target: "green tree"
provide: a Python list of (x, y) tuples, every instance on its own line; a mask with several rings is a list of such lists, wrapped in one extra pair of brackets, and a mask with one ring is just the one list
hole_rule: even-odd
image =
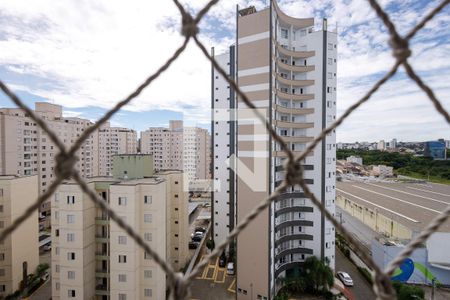
[(327, 261), (321, 260), (314, 256), (313, 256), (306, 259), (304, 265), (302, 269), (302, 276), (305, 282), (306, 290), (311, 293), (328, 291), (333, 285), (334, 281), (334, 275), (332, 270), (329, 266)]
[(421, 287), (404, 284), (400, 282), (396, 281), (397, 282), (393, 282), (393, 286), (396, 291), (398, 300), (422, 299), (424, 299), (424, 291)]
[(207, 239), (206, 246), (209, 250), (211, 250), (215, 248), (215, 243), (213, 239), (209, 239), (208, 241)]

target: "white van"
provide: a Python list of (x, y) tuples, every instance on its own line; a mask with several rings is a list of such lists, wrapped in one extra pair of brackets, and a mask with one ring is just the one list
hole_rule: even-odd
[(227, 275), (234, 275), (234, 266), (233, 262), (229, 262), (231, 263), (228, 263), (227, 268)]

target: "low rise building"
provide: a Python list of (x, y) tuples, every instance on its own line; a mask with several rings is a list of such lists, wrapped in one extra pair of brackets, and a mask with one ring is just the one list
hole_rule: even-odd
[[(21, 282), (28, 274), (34, 273), (39, 263), (38, 213), (35, 211), (10, 235), (0, 244), (0, 299), (18, 290)], [(16, 219), (24, 213), (26, 209), (34, 203), (38, 196), (38, 176), (25, 176), (21, 177), (14, 175), (4, 175), (0, 177), (0, 231), (13, 223)]]
[(381, 177), (392, 177), (393, 175), (393, 167), (388, 166), (384, 165), (380, 165), (376, 166), (373, 166), (371, 174), (372, 176)]
[[(108, 215), (93, 203), (75, 182), (67, 181), (59, 188), (52, 202), (53, 215), (52, 220), (52, 238), (53, 242), (52, 265), (52, 299), (72, 298), (87, 299), (164, 299), (166, 290), (166, 275), (142, 248), (135, 243)], [(119, 155), (114, 157), (113, 177), (94, 177), (88, 180), (90, 187), (96, 191), (122, 219), (134, 228), (161, 258), (171, 263), (172, 267), (177, 270), (183, 268), (188, 258), (188, 236), (187, 193), (183, 191), (183, 175), (181, 171), (168, 171), (154, 172), (152, 156), (146, 155)]]
[(346, 161), (351, 163), (355, 163), (361, 165), (363, 165), (363, 161), (362, 157), (356, 156), (350, 156), (346, 158)]

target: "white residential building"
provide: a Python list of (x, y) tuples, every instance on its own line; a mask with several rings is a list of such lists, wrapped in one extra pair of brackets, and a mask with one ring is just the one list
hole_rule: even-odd
[(346, 161), (351, 163), (355, 163), (361, 165), (363, 165), (363, 161), (362, 157), (356, 156), (350, 156), (346, 158)]
[(197, 179), (210, 179), (210, 137), (208, 131), (204, 129), (195, 127), (183, 127), (183, 122), (178, 120), (172, 120), (170, 124), (169, 128), (159, 127), (152, 127), (145, 131), (141, 132), (141, 153), (146, 154), (152, 154), (154, 158), (156, 170), (167, 169), (174, 169), (183, 170), (190, 181)]

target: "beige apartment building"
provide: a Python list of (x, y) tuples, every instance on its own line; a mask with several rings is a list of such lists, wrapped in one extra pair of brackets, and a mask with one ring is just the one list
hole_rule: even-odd
[(169, 128), (159, 127), (152, 127), (145, 131), (141, 132), (140, 152), (144, 154), (152, 154), (155, 162), (155, 166), (156, 170), (171, 169), (183, 170), (190, 181), (197, 179), (210, 179), (210, 165), (211, 161), (210, 152), (210, 135), (206, 129), (194, 127), (183, 127), (183, 121), (177, 120), (171, 120)]
[[(70, 181), (63, 184), (58, 190), (52, 202), (52, 239), (53, 243), (52, 262), (52, 299), (64, 299), (68, 298), (81, 299), (165, 299), (166, 291), (166, 275), (142, 249), (100, 209), (93, 204), (75, 183)], [(187, 194), (181, 191), (183, 177), (181, 171), (167, 171), (154, 174), (152, 157), (148, 155), (123, 155), (114, 157), (114, 177), (89, 178), (89, 185), (129, 224), (142, 235), (143, 239), (164, 259), (170, 262), (175, 269), (181, 269), (188, 260), (188, 239)]]
[[(33, 175), (38, 175), (39, 193), (43, 193), (54, 180), (54, 172), (55, 158), (59, 151), (42, 129), (19, 108), (0, 108), (0, 174), (16, 174), (20, 176)], [(137, 149), (136, 132), (130, 129), (110, 127), (109, 123), (102, 126), (100, 130), (93, 133), (84, 143), (76, 154), (79, 159), (76, 168), (84, 178), (102, 175), (109, 175), (112, 156), (116, 154), (129, 153), (136, 153)], [(86, 128), (94, 124), (88, 119), (63, 117), (62, 106), (38, 101), (35, 105), (35, 113), (42, 117), (62, 141), (67, 148), (73, 145)], [(45, 215), (50, 215), (50, 202), (48, 201), (42, 204), (40, 211)]]
[[(236, 44), (230, 47), (230, 52), (218, 57), (220, 63), (236, 81), (255, 107), (266, 113), (266, 118), (288, 148), (297, 156), (305, 150), (308, 144), (336, 119), (337, 33), (328, 30), (326, 18), (322, 22), (322, 28), (315, 26), (314, 18), (294, 18), (282, 11), (275, 0), (271, 0), (268, 7), (259, 11), (253, 6), (237, 10)], [(267, 198), (283, 181), (286, 175), (285, 165), (286, 155), (278, 142), (271, 137), (264, 125), (258, 123), (255, 113), (249, 117), (248, 107), (217, 71), (212, 69), (212, 107), (216, 115), (237, 108), (237, 123), (215, 116), (212, 126), (215, 186), (222, 188), (215, 189), (212, 201), (213, 213), (213, 232), (216, 243), (230, 232), (234, 225), (242, 221), (262, 200)], [(334, 227), (306, 195), (298, 184), (288, 188), (262, 212), (236, 238), (237, 262), (236, 299), (274, 299), (286, 279), (294, 277), (301, 271), (305, 260), (312, 256), (328, 261), (331, 268), (335, 266), (335, 240)], [(335, 171), (336, 155), (335, 134), (334, 130), (326, 136), (302, 162), (306, 184), (332, 215), (335, 211)], [(231, 172), (225, 165), (226, 159), (236, 153), (237, 158)]]
[[(19, 289), (19, 284), (23, 280), (24, 275), (34, 273), (39, 263), (39, 246), (38, 223), (38, 213), (34, 212), (27, 220), (0, 244), (0, 298), (4, 297), (14, 292)], [(38, 180), (37, 176), (25, 176), (19, 177), (15, 175), (0, 175), (0, 230), (8, 226), (24, 213), (25, 210), (34, 203), (38, 195)]]
[(133, 154), (137, 153), (137, 132), (131, 129), (118, 127), (111, 127), (109, 122), (104, 123), (98, 131), (98, 157), (99, 161), (98, 166), (98, 176), (110, 176), (112, 173), (112, 163), (114, 155), (123, 154)]

